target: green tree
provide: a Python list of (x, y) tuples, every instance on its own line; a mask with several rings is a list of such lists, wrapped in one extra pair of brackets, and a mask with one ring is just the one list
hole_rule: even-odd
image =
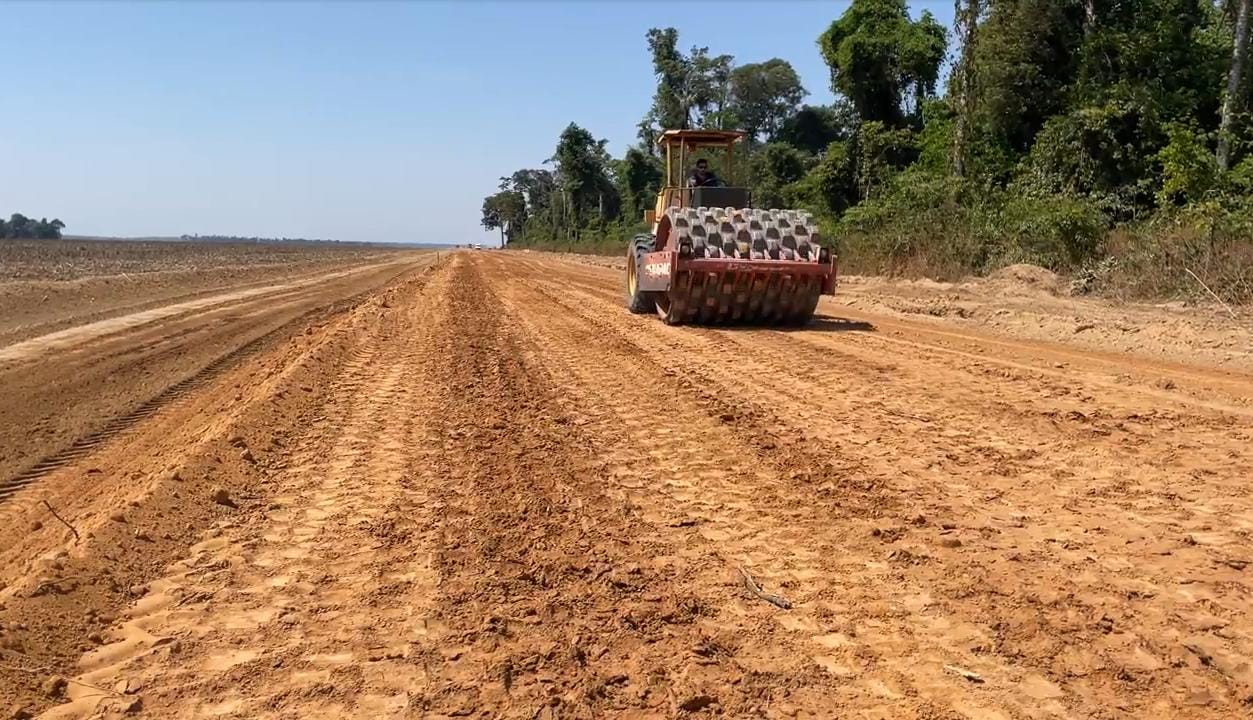
[(694, 47), (687, 56), (678, 49), (678, 31), (672, 28), (648, 30), (647, 38), (657, 85), (650, 110), (639, 128), (639, 139), (651, 148), (656, 126), (665, 129), (689, 129), (695, 127), (722, 127), (729, 124), (730, 84), (734, 59), (728, 55), (710, 56), (708, 47)]
[(1068, 90), (1076, 72), (1077, 56), (1082, 39), (1082, 9), (1071, 0), (998, 0), (992, 2), (986, 19), (978, 28), (978, 42), (969, 54), (979, 80), (971, 101), (976, 106), (975, 120), (992, 140), (1017, 154), (1026, 153), (1047, 119), (1065, 110)]
[(662, 185), (664, 172), (659, 159), (638, 147), (629, 147), (621, 160), (617, 161), (615, 175), (617, 179), (618, 190), (627, 211), (634, 220), (640, 219), (645, 211), (653, 208), (656, 195)]
[(527, 216), (545, 216), (550, 214), (553, 207), (553, 197), (556, 187), (556, 179), (551, 171), (544, 169), (524, 169), (513, 172), (512, 176), (501, 178), (499, 189), (503, 191), (508, 190), (522, 195), (525, 201)]
[(1223, 172), (1228, 169), (1230, 158), (1231, 137), (1233, 129), (1233, 118), (1241, 100), (1244, 69), (1249, 53), (1249, 22), (1250, 0), (1238, 0), (1237, 15), (1234, 32), (1232, 56), (1227, 77), (1226, 91), (1222, 107), (1217, 150), (1217, 165)]
[(803, 178), (790, 188), (790, 200), (798, 205), (818, 211), (830, 217), (838, 217), (858, 201), (857, 171), (854, 153), (850, 148), (852, 141), (836, 141), (829, 145), (816, 165), (809, 170)]
[(764, 145), (752, 156), (751, 167), (754, 205), (767, 208), (789, 207), (791, 198), (788, 187), (803, 178), (808, 168), (809, 163), (804, 154), (790, 145), (775, 142)]
[(501, 234), (501, 241), (502, 247), (505, 243), (504, 222), (498, 203), (496, 195), (485, 197), (481, 209), (481, 219), (480, 224), (486, 230), (499, 230)]
[(686, 129), (690, 127), (690, 92), (688, 86), (691, 70), (691, 62), (678, 49), (678, 31), (671, 27), (662, 29), (653, 28), (648, 31), (647, 38), (657, 84), (649, 117), (650, 122), (658, 124), (661, 128)]
[(979, 24), (986, 7), (986, 0), (955, 0), (955, 22), (961, 38), (960, 56), (953, 74), (950, 90), (955, 112), (952, 152), (952, 173), (959, 178), (965, 176), (968, 142), (977, 92), (977, 70), (973, 55), (977, 42)]
[(510, 190), (502, 190), (484, 199), (481, 224), (487, 229), (500, 229), (502, 246), (518, 237), (524, 230), (527, 218), (526, 200), (522, 193)]
[(733, 57), (729, 55), (710, 56), (707, 48), (693, 48), (690, 58), (689, 102), (696, 115), (694, 122), (696, 127), (722, 129), (735, 124), (735, 117), (731, 110), (732, 96)]
[(886, 184), (893, 174), (918, 156), (914, 141), (914, 134), (907, 128), (894, 128), (877, 121), (870, 121), (862, 124), (855, 138), (857, 187), (860, 200), (871, 199), (880, 187)]
[(1133, 103), (1162, 130), (1166, 123), (1194, 120), (1209, 128), (1216, 127), (1221, 101), (1221, 83), (1230, 53), (1202, 40), (1204, 32), (1222, 17), (1208, 0), (1124, 0), (1120, 2), (1094, 3), (1092, 15), (1087, 19), (1077, 66), (1077, 75), (1070, 93), (1073, 104), (1096, 105), (1112, 102)]
[(562, 133), (552, 160), (556, 166), (559, 185), (565, 196), (566, 221), (571, 229), (578, 230), (592, 217), (602, 220), (613, 219), (617, 214), (618, 196), (607, 172), (608, 157), (605, 147), (608, 141), (595, 139), (591, 133), (572, 122)]
[(806, 93), (794, 68), (785, 60), (774, 58), (764, 62), (747, 64), (736, 68), (730, 73), (730, 90), (735, 116), (740, 127), (752, 138), (764, 137), (771, 140), (790, 116), (795, 114)]
[(820, 154), (833, 142), (849, 138), (855, 130), (857, 121), (851, 105), (844, 103), (838, 103), (833, 106), (803, 106), (784, 120), (774, 139), (812, 154)]
[(923, 100), (934, 96), (941, 64), (947, 50), (947, 31), (925, 10), (917, 21), (910, 20), (904, 0), (853, 0), (850, 6), (819, 38), (819, 47), (831, 73), (832, 90), (850, 99), (862, 121), (878, 121), (897, 128), (911, 119)]
[(34, 228), (31, 220), (25, 216), (19, 213), (13, 213), (10, 218), (7, 225), (6, 234), (6, 238), (21, 239), (30, 238), (34, 237)]
[(63, 222), (56, 218), (50, 222), (46, 218), (42, 218), (38, 223), (34, 223), (34, 226), (31, 232), (36, 239), (61, 239), (61, 230), (65, 226)]
[(1203, 200), (1216, 185), (1220, 176), (1220, 169), (1216, 158), (1209, 150), (1204, 136), (1187, 126), (1175, 124), (1167, 128), (1169, 142), (1157, 153), (1156, 158), (1162, 167), (1162, 186), (1158, 192), (1158, 202), (1163, 205)]

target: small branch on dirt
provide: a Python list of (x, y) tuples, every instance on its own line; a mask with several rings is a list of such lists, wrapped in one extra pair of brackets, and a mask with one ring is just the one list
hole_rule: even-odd
[[(96, 685), (72, 678), (66, 677), (64, 681), (95, 690), (107, 696), (118, 696), (118, 693)], [(50, 674), (51, 670), (39, 670), (18, 666), (6, 665), (0, 664), (0, 670), (5, 670), (18, 671), (37, 676), (46, 674)]]
[(56, 519), (66, 526), (73, 533), (75, 540), (76, 545), (81, 539), (79, 534), (75, 527), (58, 514), (51, 504), (45, 499), (41, 501), (42, 503)]
[(972, 671), (953, 665), (945, 665), (944, 670), (958, 675), (973, 683), (983, 683), (984, 681), (980, 675)]
[(1232, 319), (1238, 321), (1238, 317), (1228, 304), (1226, 303), (1203, 282), (1192, 270), (1185, 268), (1185, 271), (1216, 301), (1225, 309)]
[(917, 421), (930, 424), (931, 420), (927, 418), (890, 409), (886, 411), (892, 415), (903, 418)]
[[(46, 666), (37, 666), (29, 667), (18, 665), (6, 665), (0, 664), (0, 669), (18, 671), (37, 676), (44, 674), (52, 675), (56, 674), (53, 668)], [(96, 690), (109, 696), (117, 696), (117, 693), (96, 685), (72, 678), (66, 677), (65, 680), (70, 683)], [(21, 653), (3, 648), (0, 649), (11, 655), (19, 657), (26, 657)]]
[(757, 597), (762, 600), (783, 609), (791, 609), (792, 605), (789, 601), (780, 596), (764, 592), (761, 588), (743, 566), (738, 566), (738, 571), (742, 577), (746, 588)]

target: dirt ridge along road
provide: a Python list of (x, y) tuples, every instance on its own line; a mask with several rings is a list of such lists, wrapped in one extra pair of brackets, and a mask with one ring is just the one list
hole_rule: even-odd
[(404, 250), (366, 254), (346, 250), (340, 257), (293, 258), (283, 262), (266, 261), (254, 264), (230, 256), (220, 257), (219, 264), (196, 270), (149, 269), (133, 273), (121, 271), (66, 279), (34, 279), (0, 280), (0, 344), (7, 345), (77, 326), (232, 292), (315, 278), (331, 272), (374, 264), (397, 258)]
[[(651, 717), (718, 711), (733, 717), (1012, 718), (1237, 717), (1249, 710), (1253, 688), (1248, 571), (1253, 520), (1246, 481), (1250, 428), (1241, 411), (1250, 384), (1237, 376), (1132, 360), (1122, 373), (1106, 358), (1038, 342), (1011, 346), (995, 338), (879, 335), (880, 317), (853, 324), (829, 318), (801, 331), (676, 328), (622, 311), (618, 273), (512, 254), (460, 253), (418, 284), (390, 291), (350, 321), (295, 341), (319, 343), (340, 361), (319, 366), (298, 414), (241, 419), (249, 449), (273, 433), (250, 501), (134, 595), (138, 600), (83, 658), (70, 697), (50, 718), (127, 712), (150, 717), (356, 717), (360, 716)], [(740, 568), (792, 606), (783, 611), (745, 590)], [(1179, 376), (1176, 388), (1143, 387), (1141, 376)], [(136, 512), (179, 505), (152, 495)], [(258, 357), (247, 371), (269, 375), (271, 358)]]
[(81, 456), (94, 445), (126, 427), (248, 353), (285, 334), (311, 316), (351, 302), (410, 269), (412, 260), (377, 264), (325, 273), (316, 277), (174, 305), (84, 325), (0, 348), (0, 429), (4, 450), (0, 454), (0, 499), (68, 460)]
[[(233, 302), (240, 302), (259, 295), (266, 295), (272, 298), (315, 284), (321, 284), (362, 271), (362, 267), (353, 269), (319, 273), (311, 277), (293, 282), (273, 283), (260, 286), (233, 290), (85, 323), (0, 347), (0, 366), (8, 365), (21, 360), (39, 357), (52, 351), (71, 348), (93, 339), (166, 319)], [(369, 269), (390, 263), (375, 263), (364, 268)]]

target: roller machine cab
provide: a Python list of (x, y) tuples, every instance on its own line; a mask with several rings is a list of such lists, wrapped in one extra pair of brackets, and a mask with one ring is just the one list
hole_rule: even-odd
[(809, 212), (793, 210), (753, 209), (749, 189), (731, 186), (686, 187), (687, 165), (703, 147), (721, 150), (725, 163), (724, 179), (731, 180), (734, 146), (744, 135), (735, 131), (668, 130), (657, 140), (666, 150), (666, 183), (658, 195), (655, 209), (644, 216), (652, 226), (652, 233), (637, 235), (628, 247), (626, 288), (628, 309), (635, 313), (657, 313), (668, 323), (714, 323), (803, 324), (812, 318), (821, 294), (833, 294), (836, 281), (836, 257), (819, 243), (816, 226)]

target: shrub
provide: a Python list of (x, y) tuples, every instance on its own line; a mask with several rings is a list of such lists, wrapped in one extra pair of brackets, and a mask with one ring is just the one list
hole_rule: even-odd
[(1066, 195), (1010, 196), (999, 202), (995, 199), (982, 205), (977, 221), (979, 234), (990, 248), (988, 264), (997, 266), (1019, 262), (1027, 262), (1060, 271), (1072, 269), (1084, 263), (1097, 253), (1107, 228), (1107, 219), (1092, 201)]

